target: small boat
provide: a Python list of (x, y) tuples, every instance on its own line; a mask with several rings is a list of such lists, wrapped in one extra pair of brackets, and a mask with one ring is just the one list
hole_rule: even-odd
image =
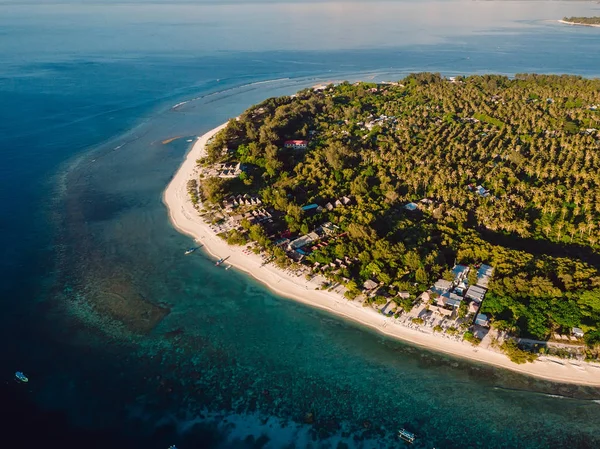
[(228, 265), (226, 268), (226, 270), (229, 270), (232, 266), (233, 265)]
[(189, 249), (185, 251), (184, 255), (187, 255), (192, 253), (198, 248), (189, 248)]
[(217, 266), (221, 265), (224, 261), (226, 259), (222, 258), (218, 260), (215, 264)]
[(404, 429), (400, 429), (398, 432), (398, 436), (403, 440), (409, 443), (413, 443), (415, 440), (415, 435), (412, 433)]
[(15, 374), (15, 379), (20, 382), (23, 383), (27, 383), (28, 381), (28, 379), (23, 372), (17, 371)]

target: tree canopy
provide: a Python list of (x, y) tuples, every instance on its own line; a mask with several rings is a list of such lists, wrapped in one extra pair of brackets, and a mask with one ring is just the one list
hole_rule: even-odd
[(600, 17), (565, 17), (564, 16), (563, 21), (574, 24), (591, 25), (600, 25)]
[[(600, 81), (573, 76), (520, 74), (512, 78), (493, 75), (462, 77), (449, 80), (437, 74), (419, 73), (390, 84), (344, 83), (319, 90), (305, 89), (294, 96), (272, 98), (248, 109), (215, 137), (208, 150), (211, 160), (235, 160), (247, 165), (243, 189), (260, 193), (264, 203), (284, 213), (289, 230), (303, 232), (324, 221), (331, 221), (345, 233), (334, 243), (317, 250), (309, 257), (323, 264), (346, 258), (353, 262), (341, 272), (355, 287), (372, 278), (391, 289), (424, 290), (438, 277), (445, 277), (455, 262), (470, 264), (487, 263), (496, 267), (482, 311), (499, 323), (524, 335), (545, 339), (551, 332), (577, 326), (591, 332), (600, 329), (600, 256), (598, 250), (600, 222)], [(317, 214), (305, 214), (301, 207), (312, 202), (323, 206), (345, 196), (352, 199), (351, 204), (324, 210)], [(206, 194), (221, 199), (233, 183), (205, 185)], [(307, 151), (283, 147), (287, 139), (309, 139)], [(419, 206), (415, 211), (404, 208), (410, 201)], [(224, 154), (223, 146), (233, 150)]]

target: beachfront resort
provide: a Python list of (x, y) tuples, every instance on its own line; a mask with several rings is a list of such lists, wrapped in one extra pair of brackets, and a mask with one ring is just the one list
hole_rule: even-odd
[[(259, 254), (263, 265), (270, 264), (278, 267), (281, 272), (306, 280), (306, 288), (325, 290), (352, 302), (354, 306), (371, 308), (388, 319), (383, 325), (399, 325), (425, 333), (490, 350), (501, 351), (503, 342), (510, 335), (491, 328), (488, 316), (479, 312), (495, 269), (491, 265), (481, 264), (470, 266), (458, 264), (443, 278), (436, 280), (427, 290), (420, 292), (400, 291), (396, 292), (373, 275), (358, 288), (359, 293), (351, 293), (352, 281), (343, 275), (360, 260), (343, 255), (328, 262), (314, 261), (314, 256), (321, 250), (347, 237), (347, 233), (330, 222), (322, 223), (306, 234), (293, 233), (286, 227), (285, 216), (271, 207), (265, 207), (259, 196), (247, 194), (230, 195), (214, 208), (197, 203), (197, 207), (213, 234), (231, 243), (244, 245), (243, 255)], [(568, 335), (554, 334), (548, 342), (535, 342), (524, 339), (517, 339), (520, 345), (549, 354), (582, 360), (584, 346), (583, 341), (584, 331), (574, 327)], [(285, 258), (277, 258), (248, 239), (231, 242), (231, 235), (248, 235), (251, 226), (259, 226), (267, 237)], [(316, 214), (344, 207), (352, 207), (352, 199), (345, 196), (320, 205), (313, 203), (301, 207), (308, 214)], [(415, 203), (408, 203), (402, 208), (411, 213), (434, 205), (433, 200), (423, 199)], [(209, 173), (214, 173), (214, 167), (199, 170), (200, 177)]]

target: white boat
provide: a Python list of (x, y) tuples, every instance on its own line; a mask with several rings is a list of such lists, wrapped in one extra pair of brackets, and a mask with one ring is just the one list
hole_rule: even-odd
[(226, 270), (229, 270), (232, 266), (233, 265), (228, 265), (226, 268)]
[(27, 383), (28, 381), (28, 379), (23, 372), (17, 371), (15, 374), (15, 379), (20, 382), (23, 383)]
[(185, 251), (184, 255), (187, 255), (192, 253), (198, 248), (189, 248), (189, 249)]
[(398, 436), (403, 440), (409, 443), (413, 443), (415, 440), (415, 435), (412, 433), (404, 429), (400, 429), (398, 432)]

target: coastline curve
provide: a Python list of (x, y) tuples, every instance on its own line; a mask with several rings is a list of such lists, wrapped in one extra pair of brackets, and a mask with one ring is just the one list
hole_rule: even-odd
[(187, 191), (187, 183), (196, 172), (196, 160), (203, 157), (206, 143), (217, 133), (227, 126), (227, 122), (199, 136), (186, 155), (184, 160), (163, 193), (163, 202), (167, 209), (172, 226), (181, 233), (190, 236), (203, 245), (202, 249), (217, 259), (227, 257), (228, 264), (252, 277), (278, 295), (324, 310), (337, 316), (371, 328), (386, 336), (404, 341), (434, 351), (509, 370), (549, 381), (600, 387), (600, 365), (596, 366), (585, 362), (585, 366), (566, 364), (557, 365), (547, 358), (539, 359), (532, 363), (520, 365), (509, 360), (504, 354), (481, 348), (476, 348), (465, 342), (451, 341), (396, 324), (392, 320), (376, 313), (373, 309), (360, 307), (334, 292), (315, 290), (309, 282), (269, 265), (263, 265), (259, 255), (243, 253), (242, 248), (229, 245), (214, 233), (200, 216), (192, 203)]

